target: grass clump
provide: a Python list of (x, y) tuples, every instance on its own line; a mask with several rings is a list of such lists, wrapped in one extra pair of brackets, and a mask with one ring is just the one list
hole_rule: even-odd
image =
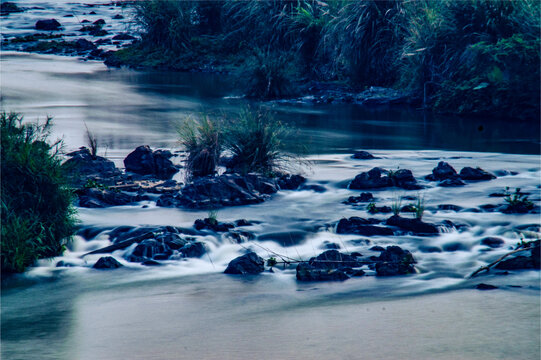
[(417, 199), (416, 203), (413, 206), (415, 217), (417, 219), (421, 221), (425, 210), (425, 201), (424, 196), (418, 196)]
[(186, 174), (188, 178), (200, 177), (214, 175), (218, 164), (222, 148), (222, 134), (219, 125), (211, 120), (208, 115), (203, 115), (197, 118), (187, 118), (179, 128), (178, 132), (181, 142), (188, 154), (185, 165), (186, 167)]
[(232, 159), (230, 163), (230, 170), (244, 174), (251, 172), (255, 172), (271, 176), (275, 174), (286, 167), (288, 161), (292, 160), (292, 156), (285, 152), (285, 138), (289, 135), (290, 129), (273, 117), (272, 113), (261, 109), (254, 111), (248, 108), (241, 111), (237, 118), (229, 122), (226, 131), (225, 142), (227, 150), (232, 154)]
[(56, 155), (61, 143), (58, 141), (52, 144), (47, 142), (51, 126), (51, 117), (41, 124), (23, 124), (21, 115), (5, 112), (0, 115), (1, 131), (1, 217), (2, 221), (1, 236), (1, 268), (4, 273), (22, 272), (37, 259), (56, 256), (61, 254), (74, 231), (75, 222), (72, 204), (72, 193), (67, 187), (60, 165), (60, 161)]

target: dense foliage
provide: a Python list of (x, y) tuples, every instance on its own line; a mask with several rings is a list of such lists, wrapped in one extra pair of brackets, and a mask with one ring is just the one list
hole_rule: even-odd
[(71, 192), (65, 185), (59, 159), (55, 155), (59, 142), (50, 145), (47, 141), (52, 119), (47, 119), (44, 124), (22, 124), (22, 119), (19, 115), (2, 113), (0, 118), (1, 126), (1, 250), (1, 272), (21, 272), (37, 259), (56, 256), (62, 253), (65, 245), (74, 231), (74, 218), (71, 204), (72, 196)]
[(123, 60), (178, 69), (201, 68), (236, 69), (249, 80), (247, 94), (265, 99), (295, 95), (294, 85), (311, 81), (345, 81), (358, 90), (374, 85), (398, 87), (408, 90), (425, 101), (425, 105), (444, 112), (473, 113), (489, 112), (512, 117), (538, 117), (539, 105), (539, 64), (540, 1), (535, 0), (477, 0), (407, 1), (403, 0), (323, 1), (310, 0), (228, 1), (185, 1), (151, 0), (137, 3), (138, 18), (144, 29), (143, 41), (133, 49), (121, 50), (118, 55)]

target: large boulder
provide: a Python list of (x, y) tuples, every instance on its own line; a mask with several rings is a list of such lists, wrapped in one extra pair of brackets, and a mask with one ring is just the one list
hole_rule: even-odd
[(395, 226), (412, 233), (422, 235), (430, 235), (439, 233), (437, 226), (433, 224), (423, 222), (421, 219), (413, 218), (414, 219), (401, 217), (398, 215), (394, 215), (386, 221), (387, 225)]
[(427, 180), (436, 181), (440, 181), (448, 179), (453, 179), (458, 178), (458, 174), (454, 168), (449, 164), (447, 162), (441, 161), (440, 161), (436, 167), (432, 170), (432, 174), (428, 175), (426, 178)]
[(375, 267), (377, 276), (390, 276), (403, 275), (415, 273), (415, 269), (413, 265), (415, 261), (412, 255), (408, 250), (404, 250), (397, 246), (389, 246), (380, 254)]
[(349, 279), (348, 275), (355, 276), (359, 276), (364, 275), (364, 271), (360, 270), (354, 270), (352, 269), (363, 265), (363, 263), (358, 261), (357, 258), (347, 254), (341, 253), (337, 250), (328, 250), (315, 257), (311, 258), (308, 262), (299, 263), (296, 269), (296, 276), (298, 281), (341, 281)]
[(491, 180), (496, 178), (497, 177), (492, 174), (491, 174), (484, 170), (478, 167), (476, 168), (468, 167), (464, 167), (460, 172), (460, 178), (463, 180), (479, 181), (486, 180)]
[(115, 269), (124, 266), (120, 263), (114, 258), (110, 256), (105, 256), (107, 257), (101, 257), (93, 266), (94, 269)]
[(38, 20), (35, 25), (35, 29), (37, 30), (41, 30), (52, 31), (58, 30), (61, 28), (61, 24), (55, 19), (46, 19), (44, 20)]
[(11, 13), (21, 12), (25, 11), (24, 10), (18, 7), (15, 3), (11, 2), (1, 2), (0, 5), (0, 15), (7, 15)]
[(179, 169), (168, 159), (173, 156), (169, 151), (163, 150), (158, 150), (152, 151), (148, 145), (139, 146), (124, 159), (124, 164), (127, 171), (142, 175), (151, 175), (157, 177), (155, 178), (166, 180), (171, 178)]
[(256, 274), (260, 273), (264, 271), (264, 260), (260, 257), (254, 252), (249, 253), (244, 255), (236, 258), (229, 263), (224, 273), (229, 274), (236, 274), (241, 275), (252, 274)]
[(284, 174), (277, 178), (277, 184), (280, 190), (295, 190), (299, 188), (306, 180), (304, 177), (298, 174)]
[[(539, 269), (540, 269), (541, 257), (541, 240), (537, 240), (529, 244), (530, 250), (530, 256), (525, 256), (521, 255), (506, 259), (498, 263), (495, 267), (496, 269), (505, 270)], [(524, 252), (527, 254), (527, 251)]]
[(395, 234), (392, 229), (380, 226), (375, 226), (373, 221), (364, 219), (357, 217), (350, 217), (349, 219), (343, 218), (338, 222), (336, 230), (337, 234), (356, 234), (366, 236), (371, 236), (386, 235), (390, 236)]
[(121, 175), (121, 171), (117, 168), (113, 162), (103, 157), (97, 156), (93, 156), (88, 148), (82, 146), (79, 150), (66, 154), (70, 158), (62, 164), (62, 167), (67, 174), (71, 184), (75, 186), (81, 186), (86, 184), (89, 179), (94, 181), (102, 185), (114, 185)]
[(349, 189), (366, 189), (383, 188), (395, 186), (408, 190), (417, 190), (422, 188), (422, 186), (418, 185), (411, 171), (407, 169), (400, 169), (396, 171), (386, 171), (380, 168), (376, 167), (367, 172), (364, 172), (356, 176), (353, 181), (349, 185)]

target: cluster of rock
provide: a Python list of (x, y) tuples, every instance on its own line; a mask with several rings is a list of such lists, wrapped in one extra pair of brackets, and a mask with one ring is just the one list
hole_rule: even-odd
[(435, 235), (439, 233), (438, 226), (430, 223), (424, 222), (420, 219), (414, 218), (405, 218), (398, 215), (394, 215), (385, 221), (373, 218), (367, 219), (357, 217), (343, 218), (339, 220), (336, 226), (336, 232), (339, 234), (353, 234), (365, 236), (388, 236), (397, 235), (405, 232), (416, 235)]
[(436, 167), (432, 170), (432, 174), (428, 175), (424, 178), (430, 181), (439, 181), (438, 185), (444, 187), (448, 187), (461, 186), (465, 185), (463, 180), (470, 181), (485, 181), (495, 179), (495, 175), (491, 174), (480, 168), (465, 167), (461, 169), (459, 174), (451, 165), (441, 160)]
[(357, 189), (361, 190), (366, 189), (371, 189), (386, 188), (395, 186), (407, 190), (418, 190), (424, 188), (418, 184), (411, 171), (407, 169), (400, 169), (396, 171), (389, 171), (376, 167), (367, 172), (364, 172), (356, 176), (353, 181), (349, 184), (349, 189)]

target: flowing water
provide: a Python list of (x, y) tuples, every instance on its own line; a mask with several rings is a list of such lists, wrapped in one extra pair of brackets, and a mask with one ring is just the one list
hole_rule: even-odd
[[(90, 269), (99, 256), (81, 256), (86, 252), (110, 244), (107, 231), (115, 226), (168, 225), (189, 227), (207, 212), (157, 207), (153, 201), (104, 209), (77, 209), (82, 226), (103, 229), (92, 241), (76, 237), (63, 257), (41, 261), (23, 275), (2, 280), (2, 359), (303, 359), (389, 359), (393, 358), (440, 359), (538, 359), (540, 355), (540, 282), (539, 271), (521, 271), (505, 276), (491, 274), (468, 281), (467, 275), (503, 255), (519, 241), (518, 230), (539, 231), (539, 214), (514, 215), (478, 211), (480, 205), (503, 203), (502, 198), (487, 197), (506, 188), (521, 188), (537, 206), (540, 202), (539, 124), (490, 119), (466, 119), (440, 117), (409, 109), (369, 109), (353, 105), (310, 105), (279, 102), (255, 104), (241, 98), (233, 79), (224, 75), (107, 69), (102, 63), (64, 57), (3, 51), (1, 58), (2, 110), (22, 112), (28, 122), (52, 114), (55, 125), (53, 136), (63, 137), (67, 152), (85, 144), (85, 124), (98, 138), (101, 153), (122, 166), (122, 159), (138, 145), (178, 149), (175, 127), (188, 115), (203, 112), (216, 116), (233, 114), (248, 105), (270, 107), (280, 119), (299, 128), (295, 141), (306, 146), (309, 163), (300, 167), (310, 183), (323, 186), (327, 191), (282, 191), (263, 204), (222, 209), (218, 213), (219, 220), (251, 219), (256, 224), (247, 228), (260, 238), (238, 245), (221, 236), (203, 236), (210, 253), (199, 259), (168, 261), (162, 267), (147, 267), (122, 260), (129, 248), (112, 254), (126, 266), (113, 272)], [(331, 224), (343, 217), (386, 217), (341, 202), (360, 191), (346, 189), (347, 181), (373, 167), (410, 169), (426, 190), (419, 191), (373, 190), (378, 205), (390, 205), (401, 195), (423, 196), (427, 207), (423, 219), (437, 224), (447, 220), (463, 226), (460, 231), (449, 227), (437, 237), (401, 236), (372, 238), (336, 234)], [(338, 283), (300, 283), (295, 280), (295, 269), (280, 269), (254, 277), (241, 278), (222, 274), (229, 261), (250, 248), (267, 258), (274, 252), (302, 260), (318, 254), (329, 241), (338, 245), (342, 251), (377, 255), (369, 250), (373, 246), (398, 245), (414, 253), (419, 274), (393, 278), (361, 277)], [(479, 166), (499, 175), (497, 179), (456, 188), (441, 188), (422, 179), (443, 159), (456, 168)], [(504, 247), (494, 250), (480, 244), (486, 236), (498, 236), (505, 241)], [(353, 160), (350, 153), (358, 148), (371, 151), (378, 159)], [(485, 293), (471, 289), (480, 282), (495, 284), (500, 289)], [(47, 13), (50, 4), (42, 3), (44, 13), (25, 12), (28, 24)], [(13, 19), (2, 24), (3, 33), (21, 31)], [(438, 210), (440, 204), (454, 204), (464, 208), (458, 212)], [(116, 13), (116, 9), (97, 6), (97, 16)], [(54, 267), (60, 259), (80, 266), (66, 268)], [(68, 11), (70, 3), (60, 2), (55, 12)]]

